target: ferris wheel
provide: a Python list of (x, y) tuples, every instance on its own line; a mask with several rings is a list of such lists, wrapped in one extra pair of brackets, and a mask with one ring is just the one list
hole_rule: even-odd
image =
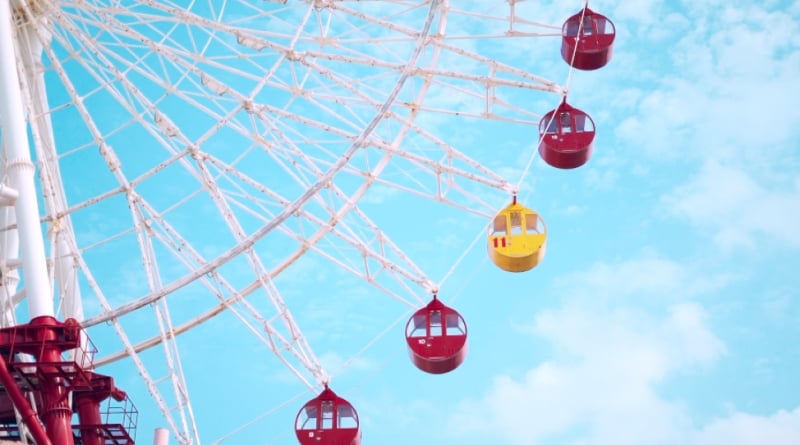
[[(467, 254), (483, 255), (508, 273), (533, 269), (545, 257), (546, 231), (543, 217), (522, 200), (538, 157), (550, 168), (576, 169), (591, 159), (595, 129), (591, 116), (567, 101), (573, 70), (598, 70), (610, 61), (615, 33), (613, 22), (581, 2), (548, 6), (523, 0), (456, 2), (444, 0), (368, 1), (326, 0), (293, 1), (13, 0), (0, 3), (0, 56), (3, 154), (0, 164), (0, 385), (0, 439), (59, 445), (133, 444), (137, 406), (156, 409), (164, 426), (156, 432), (156, 441), (184, 444), (219, 443), (241, 430), (207, 437), (198, 416), (220, 409), (192, 403), (209, 386), (203, 375), (226, 362), (229, 384), (257, 379), (247, 368), (286, 369), (295, 397), (262, 397), (265, 406), (290, 406), (285, 419), (302, 445), (360, 444), (362, 433), (356, 408), (339, 388), (314, 345), (319, 336), (335, 336), (349, 358), (361, 354), (390, 329), (355, 332), (360, 319), (389, 328), (405, 321), (406, 344), (396, 345), (422, 373), (445, 374), (463, 364), (467, 351), (467, 322), (445, 294), (447, 281)], [(338, 298), (333, 305), (348, 305), (354, 321), (336, 325), (314, 306), (309, 289), (334, 297), (339, 285), (370, 295), (353, 304)], [(459, 230), (470, 235), (438, 264), (415, 247), (443, 236), (438, 217), (457, 217)], [(260, 414), (244, 406), (226, 406), (245, 424)], [(509, 144), (521, 147), (512, 166), (496, 149)], [(197, 370), (198, 356), (205, 358), (206, 371)]]

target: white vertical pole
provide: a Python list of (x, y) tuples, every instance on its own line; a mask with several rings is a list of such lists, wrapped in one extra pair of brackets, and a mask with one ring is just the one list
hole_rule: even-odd
[(18, 191), (19, 195), (15, 205), (26, 295), (30, 319), (45, 315), (54, 316), (54, 307), (47, 270), (43, 238), (41, 230), (37, 197), (34, 179), (35, 167), (31, 160), (26, 124), (24, 119), (25, 111), (23, 105), (14, 47), (13, 20), (10, 1), (0, 0), (0, 124), (5, 144), (6, 158), (5, 170), (11, 186)]
[(157, 428), (155, 431), (153, 445), (168, 445), (169, 435), (169, 431), (164, 428)]
[[(5, 327), (16, 325), (13, 302), (11, 300), (16, 292), (20, 277), (16, 266), (0, 274), (0, 309), (0, 327)], [(7, 264), (11, 260), (17, 261), (19, 254), (19, 244), (16, 230), (7, 230), (3, 233), (0, 233), (0, 264)], [(16, 220), (13, 208), (11, 206), (5, 207), (0, 202), (0, 227), (8, 227), (16, 225)], [(0, 172), (4, 171), (4, 163), (0, 159)]]

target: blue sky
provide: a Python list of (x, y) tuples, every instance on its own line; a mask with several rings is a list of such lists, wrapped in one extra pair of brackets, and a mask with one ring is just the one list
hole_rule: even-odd
[[(548, 226), (548, 252), (542, 264), (524, 275), (501, 272), (488, 261), (481, 238), (487, 218), (383, 185), (372, 185), (359, 207), (439, 289), (442, 300), (462, 313), (469, 327), (469, 353), (464, 364), (451, 374), (433, 376), (419, 372), (408, 360), (402, 327), (413, 309), (334, 264), (358, 260), (359, 254), (341, 240), (330, 236), (276, 277), (275, 284), (320, 362), (333, 377), (332, 387), (359, 410), (365, 444), (632, 445), (785, 445), (800, 443), (800, 300), (797, 269), (800, 244), (800, 108), (800, 4), (784, 1), (640, 1), (632, 2), (591, 1), (590, 7), (614, 20), (618, 32), (611, 64), (598, 71), (572, 73), (568, 101), (592, 115), (598, 129), (594, 155), (586, 166), (570, 171), (555, 170), (537, 159), (525, 169), (536, 148), (536, 127), (421, 110), (416, 124), (519, 187), (521, 200), (543, 216)], [(202, 444), (295, 444), (292, 428), (297, 409), (313, 394), (228, 311), (179, 337), (177, 344)], [(80, 246), (113, 307), (147, 293), (137, 241), (130, 233), (93, 248), (93, 243), (125, 230), (132, 223), (125, 199), (118, 195), (71, 216)], [(73, 106), (53, 114), (66, 192), (73, 205), (118, 185)], [(94, 92), (92, 80), (73, 78), (130, 179), (169, 159), (171, 155), (107, 94)], [(454, 41), (457, 46), (564, 84), (569, 71), (560, 57), (558, 36)], [(208, 196), (180, 203), (167, 219), (205, 258), (213, 258), (236, 243)], [(291, 199), (302, 193), (302, 185), (262, 155), (228, 148), (242, 136), (221, 131), (205, 140), (202, 148)], [(191, 140), (199, 140), (215, 119), (199, 120), (186, 103), (202, 87), (173, 78), (188, 94), (162, 96), (160, 83), (131, 71), (144, 96), (161, 97), (159, 108)], [(176, 162), (135, 184), (146, 201), (162, 212), (198, 188), (198, 181)], [(154, 428), (166, 425), (130, 359), (103, 367), (140, 407), (138, 441), (147, 444)], [(425, 107), (471, 113), (481, 111), (481, 96), (454, 95), (453, 87), (474, 88), (474, 84), (445, 76), (427, 92)], [(357, 93), (338, 85), (330, 88), (312, 74), (307, 85), (315, 97), (286, 105), (288, 111), (323, 121), (333, 93), (356, 105)], [(167, 299), (176, 326), (219, 304), (199, 283), (182, 288)], [(462, 10), (503, 15), (484, 1), (468, 3), (450, 15), (449, 33), (501, 33), (505, 24), (470, 18)], [(519, 2), (519, 16), (556, 25), (579, 9), (583, 2)], [(561, 101), (556, 94), (509, 88), (497, 88), (498, 97), (537, 116)], [(397, 155), (382, 174), (387, 181), (427, 190), (433, 178), (422, 168)], [(448, 195), (455, 203), (476, 208), (476, 198), (499, 210), (510, 198), (506, 191), (464, 180), (465, 192)], [(259, 242), (256, 249), (268, 269), (298, 245), (296, 239), (276, 231)], [(120, 319), (134, 343), (159, 332), (152, 305)], [(310, 125), (276, 118), (280, 131), (294, 130), (326, 142), (332, 154), (347, 149), (347, 137), (326, 135)], [(377, 280), (414, 306), (430, 299), (425, 288), (383, 275)], [(219, 269), (239, 289), (253, 279), (252, 266), (243, 255)], [(439, 61), (442, 72), (485, 73), (485, 66), (448, 51)], [(122, 345), (106, 323), (89, 329), (102, 357)], [(165, 285), (185, 275), (186, 269), (160, 247), (155, 247)], [(154, 380), (167, 372), (165, 353), (157, 347), (141, 354)], [(387, 94), (398, 73), (387, 72), (361, 85), (378, 99)], [(401, 149), (436, 159), (428, 137), (409, 135)], [(234, 89), (247, 92), (259, 81), (207, 69)], [(248, 235), (266, 222), (241, 211), (253, 202), (234, 209)], [(351, 172), (338, 175), (334, 182), (350, 194), (364, 179)], [(247, 300), (268, 319), (276, 314), (262, 291)], [(325, 165), (336, 160), (322, 145), (298, 146)], [(410, 43), (388, 44), (384, 61), (409, 57)], [(357, 170), (374, 165), (378, 150), (371, 146), (352, 161)], [(70, 98), (49, 70), (51, 105)], [(398, 24), (421, 24), (425, 9), (397, 13)], [(342, 220), (367, 240), (372, 232), (351, 212)], [(354, 128), (364, 124), (374, 109), (362, 104), (350, 116)], [(375, 131), (387, 140), (398, 135), (398, 120), (390, 120)], [(318, 63), (353, 77), (361, 73), (339, 60)], [(85, 309), (89, 318), (102, 310), (87, 286)], [(399, 96), (407, 101), (423, 87), (415, 77)], [(315, 228), (304, 221), (284, 225), (294, 233)], [(321, 194), (333, 207), (347, 204), (326, 189)], [(282, 206), (265, 198), (263, 212), (277, 214)], [(227, 199), (247, 201), (255, 192), (233, 193)], [(296, 74), (285, 63), (277, 72), (286, 80)], [(291, 99), (276, 91), (273, 104), (279, 108)], [(326, 215), (322, 204), (308, 204), (311, 214)], [(73, 59), (64, 57), (66, 68), (81, 72)], [(402, 256), (386, 254), (389, 259), (407, 268)], [(376, 15), (393, 6), (375, 2)], [(284, 15), (289, 27), (300, 8)], [(225, 108), (229, 92), (213, 103)], [(265, 29), (282, 32), (277, 21)], [(276, 62), (265, 54), (258, 63)], [(98, 172), (88, 181), (81, 172)], [(333, 22), (333, 32), (347, 27)]]

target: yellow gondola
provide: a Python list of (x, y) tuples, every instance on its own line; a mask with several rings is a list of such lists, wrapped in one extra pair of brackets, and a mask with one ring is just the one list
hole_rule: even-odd
[(544, 256), (546, 248), (546, 229), (544, 221), (536, 212), (517, 203), (515, 197), (512, 204), (500, 211), (495, 217), (489, 230), (488, 241), (488, 250), (490, 258), (501, 269), (511, 272), (522, 272), (530, 270), (540, 263)]

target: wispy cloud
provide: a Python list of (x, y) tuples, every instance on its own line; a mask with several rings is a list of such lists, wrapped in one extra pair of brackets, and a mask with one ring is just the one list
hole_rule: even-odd
[(520, 378), (497, 376), (481, 399), (464, 402), (450, 419), (449, 427), (458, 435), (500, 439), (499, 443), (522, 445), (558, 442), (557, 437), (572, 436), (570, 443), (593, 444), (632, 444), (683, 443), (689, 427), (689, 417), (680, 404), (659, 395), (658, 384), (679, 372), (713, 364), (725, 351), (724, 343), (708, 328), (703, 308), (695, 304), (680, 304), (672, 307), (667, 315), (659, 318), (637, 310), (612, 310), (601, 313), (573, 307), (548, 311), (539, 315), (531, 328), (556, 349), (557, 356), (533, 368)]
[(639, 256), (619, 261), (598, 261), (584, 270), (573, 272), (558, 278), (554, 281), (557, 292), (568, 297), (570, 301), (588, 304), (598, 301), (601, 306), (610, 303), (630, 302), (631, 296), (641, 302), (647, 300), (661, 303), (665, 301), (679, 302), (690, 301), (699, 295), (720, 289), (734, 281), (736, 277), (730, 272), (714, 272), (695, 263), (679, 262), (653, 253), (645, 252)]
[(781, 243), (790, 247), (800, 247), (800, 206), (800, 180), (794, 178), (787, 180), (773, 177), (771, 183), (759, 180), (742, 168), (711, 161), (704, 164), (700, 171), (685, 184), (679, 186), (662, 198), (667, 209), (674, 215), (687, 220), (696, 227), (711, 233), (715, 242), (723, 248), (746, 247), (753, 248), (767, 241)]
[(690, 443), (700, 445), (731, 445), (792, 444), (800, 442), (800, 407), (791, 411), (782, 410), (767, 416), (762, 416), (745, 413), (735, 413), (728, 417), (715, 420), (706, 425), (698, 432), (694, 434)]

